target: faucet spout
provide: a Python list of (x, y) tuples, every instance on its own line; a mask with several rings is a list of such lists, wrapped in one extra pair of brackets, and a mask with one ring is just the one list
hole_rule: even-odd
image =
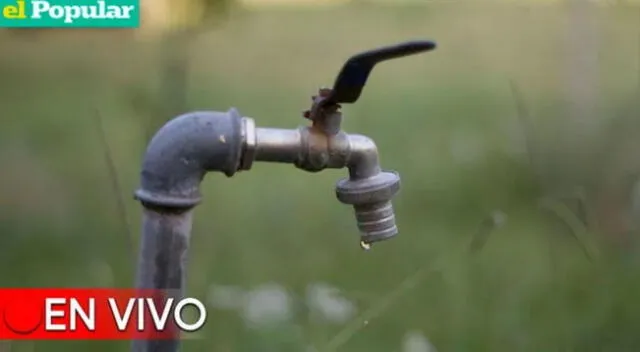
[(398, 234), (398, 229), (396, 225), (395, 214), (391, 200), (398, 192), (400, 188), (400, 176), (395, 172), (382, 170), (379, 161), (378, 151), (374, 142), (368, 137), (360, 135), (349, 135), (349, 142), (350, 152), (347, 164), (349, 171), (349, 178), (340, 180), (336, 186), (336, 196), (343, 203), (353, 205), (358, 228), (361, 234), (361, 243), (365, 249), (373, 243), (389, 239)]
[[(336, 194), (339, 201), (345, 204), (353, 205), (358, 228), (360, 232), (360, 243), (367, 246), (373, 243), (394, 237), (398, 232), (391, 200), (400, 189), (400, 179), (398, 173), (383, 171), (380, 166), (378, 150), (373, 140), (367, 136), (356, 134), (348, 134), (335, 128), (338, 124), (329, 122), (332, 129), (328, 131), (325, 123), (294, 129), (256, 128), (254, 132), (248, 131), (246, 135), (256, 135), (256, 140), (253, 150), (247, 151), (258, 161), (290, 163), (308, 172), (316, 172), (329, 168), (349, 168), (349, 177), (338, 182), (336, 186)], [(337, 120), (342, 119), (338, 112), (334, 112), (333, 118)], [(246, 163), (250, 167), (251, 161)]]
[(370, 138), (366, 136), (355, 134), (351, 134), (349, 137), (350, 156), (347, 165), (351, 179), (364, 179), (375, 175), (381, 172), (381, 169), (379, 163), (379, 156), (377, 147), (374, 141)]

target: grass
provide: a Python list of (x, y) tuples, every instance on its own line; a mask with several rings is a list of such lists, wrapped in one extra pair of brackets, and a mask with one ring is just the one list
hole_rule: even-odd
[[(433, 38), (441, 44), (437, 52), (382, 64), (374, 72), (360, 102), (345, 108), (345, 130), (373, 136), (380, 148), (383, 166), (400, 171), (404, 188), (395, 202), (401, 235), (365, 254), (360, 251), (352, 210), (336, 201), (332, 190), (342, 171), (305, 174), (288, 165), (260, 165), (229, 180), (220, 175), (209, 175), (203, 185), (206, 200), (196, 211), (189, 277), (189, 294), (203, 299), (212, 284), (235, 285), (246, 290), (271, 282), (280, 284), (300, 303), (308, 285), (323, 281), (337, 287), (358, 306), (359, 320), (337, 325), (312, 320), (305, 304), (295, 304), (293, 320), (258, 330), (246, 327), (240, 313), (213, 309), (203, 340), (185, 341), (185, 351), (299, 351), (311, 346), (320, 351), (398, 351), (407, 331), (420, 331), (441, 351), (629, 351), (638, 349), (637, 260), (633, 251), (620, 252), (610, 242), (614, 231), (593, 225), (582, 230), (575, 208), (559, 201), (558, 195), (585, 188), (593, 218), (601, 220), (601, 194), (618, 194), (604, 205), (614, 214), (625, 208), (623, 180), (639, 170), (634, 143), (637, 55), (637, 10), (620, 6), (597, 9), (598, 56), (597, 99), (591, 102), (597, 124), (586, 125), (569, 120), (565, 73), (572, 64), (566, 57), (564, 36), (569, 15), (560, 7), (473, 6), (462, 4), (398, 8), (366, 6), (342, 9), (265, 11), (233, 13), (227, 25), (190, 38), (188, 90), (183, 94), (162, 84), (163, 52), (155, 42), (136, 42), (125, 34), (81, 34), (70, 37), (36, 34), (18, 38), (2, 36), (0, 104), (4, 109), (0, 122), (1, 206), (0, 278), (5, 286), (128, 286), (134, 281), (126, 230), (115, 193), (124, 198), (132, 234), (139, 231), (140, 208), (129, 196), (136, 187), (149, 121), (157, 127), (178, 109), (226, 109), (232, 105), (264, 126), (293, 127), (304, 122), (299, 115), (318, 85), (330, 84), (345, 58), (361, 50), (414, 37)], [(97, 351), (127, 350), (127, 343), (98, 342), (13, 342), (11, 351), (86, 349)], [(114, 192), (95, 120), (97, 109), (103, 117), (104, 129), (122, 190)], [(525, 126), (508, 81), (517, 82), (527, 114)], [(477, 233), (487, 238), (483, 250), (469, 255), (467, 248)], [(482, 233), (487, 218), (500, 212), (506, 220)], [(576, 158), (578, 150), (592, 157)]]

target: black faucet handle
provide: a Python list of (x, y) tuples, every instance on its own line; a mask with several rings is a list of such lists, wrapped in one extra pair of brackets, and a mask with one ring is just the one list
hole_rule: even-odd
[(345, 103), (354, 103), (359, 98), (369, 76), (374, 66), (380, 62), (392, 59), (420, 53), (432, 50), (436, 48), (436, 43), (432, 41), (420, 40), (416, 40), (379, 48), (357, 54), (348, 59), (339, 73), (329, 96), (319, 102), (323, 106)]

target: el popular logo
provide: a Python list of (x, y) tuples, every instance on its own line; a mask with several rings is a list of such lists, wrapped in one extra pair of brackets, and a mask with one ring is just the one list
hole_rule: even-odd
[(138, 27), (140, 20), (139, 0), (0, 0), (0, 7), (2, 11), (0, 19), (0, 27), (29, 28), (27, 27), (50, 28), (126, 28)]

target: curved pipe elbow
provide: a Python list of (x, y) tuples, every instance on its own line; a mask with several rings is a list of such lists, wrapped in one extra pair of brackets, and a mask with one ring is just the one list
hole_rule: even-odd
[(367, 136), (355, 134), (352, 134), (348, 136), (349, 140), (350, 153), (347, 165), (351, 179), (362, 179), (374, 176), (380, 173), (381, 169), (379, 161), (379, 156), (377, 147), (374, 141)]
[(234, 108), (226, 112), (193, 112), (181, 115), (171, 120), (162, 127), (151, 140), (145, 154), (141, 174), (141, 187), (135, 193), (137, 199), (148, 206), (175, 208), (189, 208), (198, 204), (201, 198), (199, 188), (201, 182), (208, 171), (219, 171), (231, 177), (239, 168), (243, 145), (242, 118)]

